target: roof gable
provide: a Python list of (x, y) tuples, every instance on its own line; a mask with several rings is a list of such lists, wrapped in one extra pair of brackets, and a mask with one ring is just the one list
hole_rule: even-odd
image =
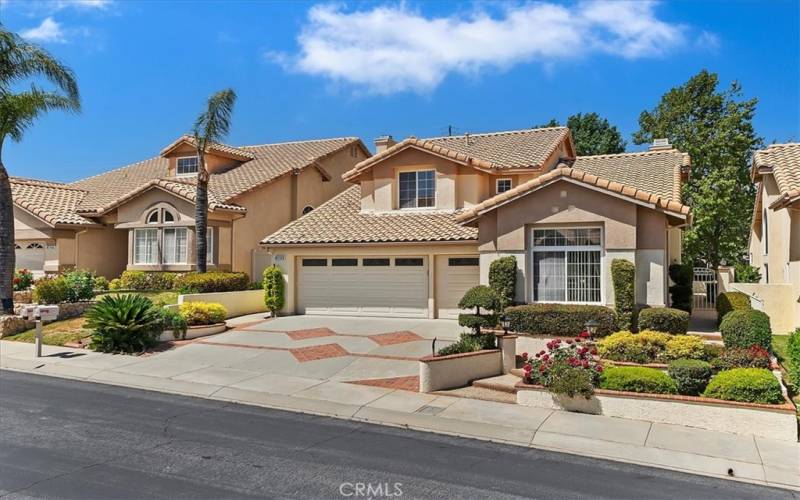
[(59, 183), (11, 177), (10, 181), (12, 192), (12, 198), (14, 205), (38, 218), (51, 226), (60, 225), (94, 225), (92, 221), (77, 214), (75, 210), (88, 192)]
[(781, 208), (800, 200), (800, 143), (787, 143), (783, 144), (773, 144), (765, 149), (756, 151), (753, 157), (752, 174), (754, 181), (759, 182), (764, 172), (768, 172), (772, 174), (776, 182), (780, 195), (770, 206), (770, 208)]

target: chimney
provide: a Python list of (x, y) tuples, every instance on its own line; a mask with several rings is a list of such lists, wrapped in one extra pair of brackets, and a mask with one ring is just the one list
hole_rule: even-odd
[(672, 145), (670, 144), (669, 139), (665, 138), (656, 138), (653, 142), (648, 151), (656, 151), (669, 150), (673, 149)]
[(376, 155), (386, 150), (396, 144), (397, 144), (397, 140), (396, 142), (391, 135), (386, 135), (384, 136), (380, 136), (375, 139), (374, 142), (376, 150)]

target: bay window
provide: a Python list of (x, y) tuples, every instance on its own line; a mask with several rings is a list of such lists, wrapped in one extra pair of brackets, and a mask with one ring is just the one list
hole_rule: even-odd
[(162, 259), (164, 264), (185, 264), (187, 261), (187, 236), (188, 232), (186, 228), (165, 228), (163, 231), (163, 242)]
[(212, 227), (207, 227), (206, 236), (206, 260), (208, 264), (213, 264), (213, 256), (214, 232)]
[(600, 228), (555, 228), (553, 229), (535, 229), (532, 236), (533, 292), (533, 300), (539, 302), (601, 303), (601, 277), (602, 236)]
[(134, 264), (158, 264), (158, 254), (157, 250), (158, 242), (158, 229), (151, 228), (134, 229), (134, 247), (133, 256)]
[(429, 170), (425, 171), (403, 172), (399, 174), (399, 209), (418, 208), (431, 208), (435, 207), (435, 194), (436, 190), (435, 181), (436, 170)]

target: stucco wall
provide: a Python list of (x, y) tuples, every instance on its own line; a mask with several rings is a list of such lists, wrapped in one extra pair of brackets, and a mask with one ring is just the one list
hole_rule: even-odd
[(227, 318), (237, 317), (242, 315), (258, 313), (267, 311), (264, 300), (264, 290), (247, 290), (245, 291), (224, 292), (216, 293), (186, 294), (178, 296), (178, 304), (189, 302), (209, 302), (222, 304), (227, 310)]
[(728, 288), (733, 291), (739, 291), (751, 296), (751, 304), (754, 309), (764, 311), (770, 318), (772, 332), (776, 334), (784, 334), (792, 332), (796, 328), (795, 311), (797, 299), (793, 289), (793, 285), (788, 283), (781, 284), (747, 283), (731, 283)]
[(127, 231), (110, 228), (92, 229), (76, 233), (77, 247), (77, 259), (76, 264), (77, 268), (94, 270), (99, 275), (111, 279), (118, 277), (125, 270), (127, 263), (127, 248), (128, 242)]
[(499, 375), (503, 372), (503, 365), (502, 354), (500, 350), (487, 350), (477, 352), (438, 357), (424, 357), (419, 362), (420, 392), (428, 392), (465, 386), (474, 380)]
[(53, 233), (52, 228), (43, 221), (19, 208), (13, 206), (14, 220), (14, 234), (15, 240), (34, 239), (45, 239), (50, 238)]

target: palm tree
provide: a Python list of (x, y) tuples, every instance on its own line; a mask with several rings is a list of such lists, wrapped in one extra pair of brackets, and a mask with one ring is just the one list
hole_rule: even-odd
[[(3, 313), (13, 313), (13, 280), (15, 268), (14, 223), (12, 193), (8, 173), (2, 161), (2, 148), (5, 140), (8, 136), (17, 143), (21, 140), (24, 133), (40, 115), (53, 110), (62, 110), (76, 112), (80, 110), (80, 98), (77, 83), (73, 72), (42, 48), (29, 43), (0, 25), (0, 297)], [(32, 83), (29, 89), (13, 92), (12, 86), (19, 85), (27, 79), (43, 78), (55, 85), (56, 91), (43, 90)]]
[(198, 171), (196, 187), (195, 214), (196, 266), (197, 272), (207, 272), (207, 240), (206, 236), (208, 209), (208, 184), (210, 175), (206, 168), (205, 155), (209, 147), (216, 143), (221, 143), (229, 131), (233, 108), (236, 98), (235, 92), (231, 89), (225, 89), (214, 94), (208, 99), (207, 108), (197, 119), (194, 125), (193, 133), (197, 149), (198, 161)]

